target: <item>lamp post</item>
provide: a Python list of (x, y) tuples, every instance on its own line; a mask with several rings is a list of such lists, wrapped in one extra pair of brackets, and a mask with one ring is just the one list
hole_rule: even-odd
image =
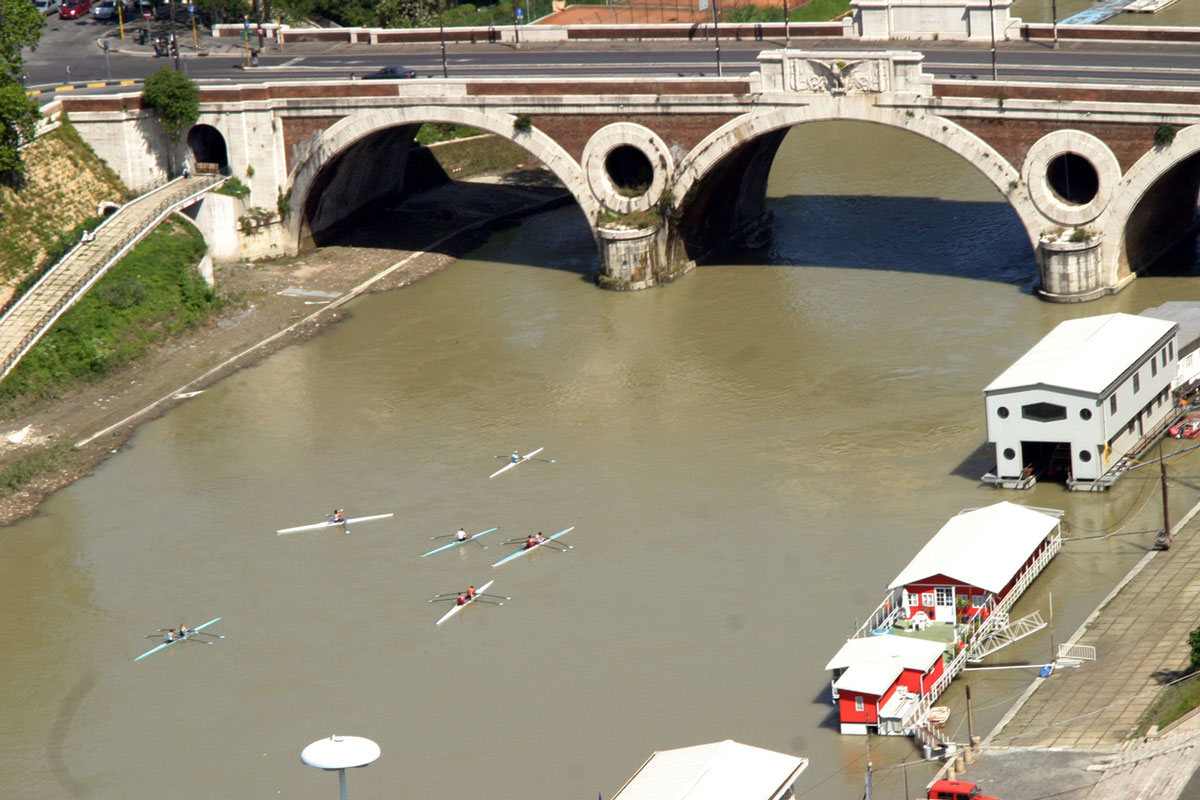
[(445, 35), (444, 28), (444, 0), (439, 0), (439, 27), (441, 50), (441, 58), (444, 79), (448, 77), (448, 72)]
[(989, 0), (989, 14), (991, 34), (991, 52), (992, 80), (997, 82), (998, 78), (997, 54), (996, 43), (995, 18), (995, 9), (994, 0)]
[(720, 52), (717, 0), (711, 0), (711, 4), (713, 20), (713, 25), (716, 63), (718, 78), (723, 76)]
[(783, 0), (784, 23), (785, 27), (785, 50), (790, 46), (789, 8), (787, 0)]
[(302, 750), (301, 759), (304, 764), (327, 771), (337, 771), (339, 774), (340, 800), (347, 800), (345, 769), (363, 767), (378, 759), (381, 751), (379, 747), (374, 741), (362, 737), (334, 735), (328, 738), (313, 742)]
[(1053, 49), (1057, 49), (1059, 45), (1057, 27), (1058, 23), (1057, 16), (1057, 0), (1052, 0), (1052, 22), (1053, 44)]

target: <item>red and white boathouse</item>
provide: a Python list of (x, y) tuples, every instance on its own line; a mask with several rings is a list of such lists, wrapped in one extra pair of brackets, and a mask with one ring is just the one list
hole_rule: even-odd
[(968, 660), (973, 660), (1044, 625), (1041, 621), (1009, 623), (1008, 610), (1061, 547), (1061, 512), (1003, 502), (983, 508), (965, 510), (949, 520), (889, 585), (885, 599), (825, 667), (833, 673), (833, 697), (838, 706), (841, 732), (863, 734), (873, 729), (880, 734), (909, 733), (922, 724), (932, 704)]

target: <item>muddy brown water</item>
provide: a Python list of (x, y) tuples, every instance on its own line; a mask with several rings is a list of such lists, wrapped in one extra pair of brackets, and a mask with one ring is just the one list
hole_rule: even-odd
[[(595, 259), (590, 236), (576, 209), (557, 211), (498, 234), (475, 255), (407, 289), (355, 301), (351, 319), (222, 382), (140, 429), (125, 450), (0, 537), (0, 797), (322, 798), (335, 795), (336, 779), (299, 763), (303, 746), (337, 732), (378, 741), (382, 758), (349, 776), (350, 797), (610, 797), (652, 751), (730, 738), (812, 759), (796, 788), (802, 798), (861, 797), (866, 740), (837, 734), (824, 665), (906, 562), (958, 510), (1003, 500), (1066, 509), (1071, 536), (1157, 526), (1157, 474), (1134, 472), (1109, 494), (1074, 495), (1053, 484), (1020, 494), (982, 489), (977, 479), (991, 464), (984, 443), (981, 388), (1061, 319), (1200, 298), (1191, 276), (1141, 278), (1120, 295), (1083, 306), (1050, 305), (1033, 298), (1031, 254), (1014, 216), (968, 164), (914, 137), (867, 126), (826, 124), (792, 132), (772, 173), (776, 238), (660, 290), (621, 294), (599, 291), (585, 278)], [(1070, 543), (1016, 610), (1046, 609), (1052, 591), (1058, 641), (1064, 640), (1153, 541), (1147, 534)], [(986, 732), (1029, 682), (1032, 671), (973, 676), (975, 732)], [(218, 617), (224, 639), (207, 646), (185, 642), (135, 664), (154, 629)], [(542, 552), (495, 569), (504, 538), (574, 526), (567, 553)], [(476, 605), (439, 629), (433, 595), (492, 580), (505, 605)], [(350, 530), (277, 537), (275, 529), (319, 520), (332, 508), (397, 516)], [(1172, 465), (1176, 514), (1196, 502), (1197, 463), (1186, 459)], [(418, 556), (457, 528), (501, 528), (475, 544), (423, 559)], [(876, 766), (919, 757), (905, 738), (871, 739)], [(552, 463), (529, 462), (491, 481), (497, 455), (541, 446)], [(1045, 660), (1049, 639), (1039, 634), (1003, 654), (1007, 662)], [(903, 797), (901, 770), (877, 774), (876, 797)], [(949, 695), (952, 734), (966, 739), (960, 684)], [(908, 780), (917, 787), (929, 768), (912, 767)]]

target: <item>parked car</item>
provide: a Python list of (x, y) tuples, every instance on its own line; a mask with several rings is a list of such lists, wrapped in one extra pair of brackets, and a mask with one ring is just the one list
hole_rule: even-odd
[(91, 13), (94, 19), (101, 20), (108, 20), (116, 18), (118, 13), (116, 0), (102, 0), (94, 6)]
[(60, 19), (76, 19), (82, 17), (90, 11), (92, 6), (92, 0), (64, 0), (59, 12)]
[(930, 785), (927, 797), (931, 800), (996, 800), (981, 794), (976, 784), (963, 781), (939, 780)]
[(60, 0), (33, 0), (34, 7), (43, 15), (47, 16), (60, 11)]
[(416, 72), (404, 66), (393, 65), (385, 67), (375, 72), (369, 73), (362, 76), (363, 79), (409, 79), (417, 77)]

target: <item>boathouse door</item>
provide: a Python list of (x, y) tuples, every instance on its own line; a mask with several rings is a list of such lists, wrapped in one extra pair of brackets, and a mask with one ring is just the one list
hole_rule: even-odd
[(955, 616), (954, 593), (953, 587), (940, 586), (935, 588), (935, 620), (943, 622), (950, 622), (954, 620)]

